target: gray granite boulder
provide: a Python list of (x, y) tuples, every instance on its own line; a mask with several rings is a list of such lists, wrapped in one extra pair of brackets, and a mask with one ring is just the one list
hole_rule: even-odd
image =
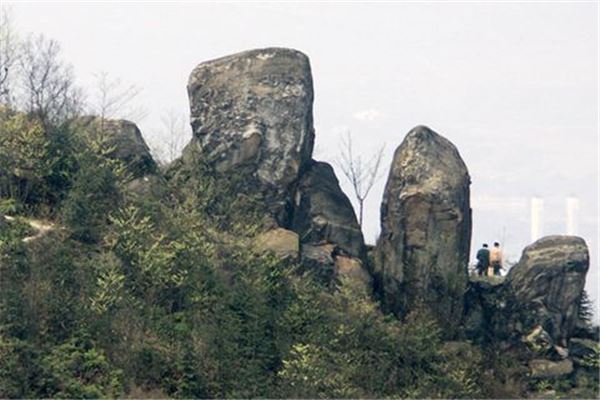
[(377, 244), (375, 269), (376, 289), (379, 293), (384, 307), (402, 316), (420, 303), (425, 303), (446, 323), (453, 326), (459, 324), (463, 309), (463, 297), (468, 281), (467, 271), (471, 232), (471, 212), (469, 196), (470, 178), (466, 166), (454, 145), (448, 140), (424, 126), (418, 126), (410, 131), (394, 155), (381, 206), (381, 234)]
[(201, 63), (191, 73), (187, 87), (190, 100), (193, 140), (184, 148), (183, 157), (185, 164), (193, 164), (201, 160), (213, 166), (218, 172), (242, 174), (250, 185), (263, 194), (272, 212), (282, 225), (288, 220), (291, 189), (305, 165), (311, 159), (314, 137), (312, 109), (313, 93), (311, 70), (308, 57), (301, 52), (283, 48), (268, 48), (248, 51)]

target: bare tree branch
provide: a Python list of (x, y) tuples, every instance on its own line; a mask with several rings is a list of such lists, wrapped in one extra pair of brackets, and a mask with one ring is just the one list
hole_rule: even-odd
[(10, 9), (1, 6), (0, 11), (0, 103), (11, 104), (12, 101), (11, 90), (14, 83), (12, 76), (14, 75), (14, 68), (19, 56), (18, 39), (14, 30), (12, 22), (12, 15)]
[(58, 124), (72, 117), (80, 112), (83, 106), (83, 96), (81, 90), (75, 86), (72, 68), (60, 59), (60, 47), (56, 41), (47, 39), (42, 35), (30, 37), (20, 46), (20, 56), (18, 61), (20, 78), (20, 90), (16, 97), (17, 102), (27, 112), (36, 117), (45, 125)]
[(380, 147), (365, 163), (360, 155), (355, 156), (353, 150), (352, 137), (349, 131), (346, 134), (341, 136), (340, 140), (341, 144), (341, 150), (337, 164), (340, 168), (345, 176), (352, 186), (359, 208), (359, 223), (362, 227), (363, 219), (364, 203), (376, 181), (381, 177), (379, 171), (383, 154), (385, 148), (385, 144)]
[(165, 165), (176, 159), (180, 155), (183, 148), (187, 143), (191, 137), (190, 125), (186, 123), (186, 119), (184, 115), (171, 109), (161, 117), (162, 127), (160, 134), (161, 138), (160, 143), (152, 148), (155, 157), (161, 165)]
[(146, 116), (147, 112), (143, 107), (134, 105), (135, 102), (142, 90), (134, 85), (124, 86), (119, 78), (111, 78), (107, 72), (101, 72), (95, 75), (96, 79), (96, 86), (93, 95), (92, 103), (89, 112), (102, 118), (102, 120), (115, 118), (132, 120), (138, 122)]

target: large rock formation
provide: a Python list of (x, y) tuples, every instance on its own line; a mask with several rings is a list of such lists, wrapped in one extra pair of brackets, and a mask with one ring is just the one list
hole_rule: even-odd
[(470, 178), (466, 167), (454, 145), (446, 139), (424, 126), (418, 126), (410, 131), (395, 152), (381, 207), (381, 234), (377, 245), (375, 273), (377, 290), (380, 294), (384, 307), (400, 315), (404, 314), (420, 303), (428, 304), (438, 316), (454, 325), (459, 324), (463, 306), (463, 293), (468, 281), (467, 270), (471, 231), (471, 213), (469, 195)]
[(526, 325), (541, 325), (546, 332), (556, 341), (565, 346), (567, 340), (572, 334), (578, 318), (579, 303), (585, 284), (585, 278), (589, 265), (589, 254), (585, 241), (579, 237), (569, 236), (547, 236), (526, 247), (523, 251), (520, 261), (510, 270), (505, 283), (510, 292), (527, 320)]
[(91, 116), (87, 116), (78, 118), (72, 122), (74, 128), (88, 139), (104, 145), (106, 149), (112, 149), (107, 156), (123, 161), (133, 178), (139, 178), (156, 172), (157, 167), (152, 157), (149, 149), (138, 127), (132, 122), (125, 120), (114, 120)]
[(312, 109), (313, 93), (311, 72), (308, 57), (297, 51), (280, 47), (247, 51), (199, 64), (192, 72), (188, 82), (193, 138), (184, 151), (184, 159), (189, 163), (195, 163), (198, 157), (212, 165), (218, 172), (232, 172), (244, 174), (263, 192), (278, 221), (285, 224), (289, 217), (290, 192), (292, 184), (296, 182), (303, 167), (311, 158), (314, 139)]
[[(270, 48), (248, 51), (202, 63), (193, 70), (188, 82), (193, 140), (186, 146), (182, 158), (172, 168), (175, 177), (177, 168), (193, 168), (202, 163), (222, 175), (235, 174), (241, 176), (244, 188), (262, 200), (272, 223), (266, 225), (273, 230), (283, 228), (299, 233), (301, 247), (300, 251), (303, 263), (326, 281), (330, 281), (336, 276), (338, 257), (362, 258), (364, 251), (364, 241), (351, 204), (341, 190), (331, 166), (312, 160), (314, 133), (312, 112), (313, 90), (309, 59), (303, 54), (292, 49)], [(266, 245), (266, 250), (279, 251), (276, 246)], [(361, 264), (343, 261), (344, 266)]]

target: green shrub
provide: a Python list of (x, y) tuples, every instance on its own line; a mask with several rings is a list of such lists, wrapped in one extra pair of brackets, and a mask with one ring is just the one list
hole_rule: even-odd
[(41, 390), (49, 397), (84, 398), (117, 397), (123, 394), (122, 372), (109, 363), (104, 352), (87, 339), (74, 338), (54, 348), (41, 360), (44, 377)]
[(37, 394), (36, 385), (40, 374), (37, 354), (34, 350), (32, 344), (26, 341), (6, 336), (0, 333), (0, 398), (26, 398), (33, 397)]
[(75, 239), (90, 243), (94, 243), (103, 237), (108, 220), (108, 214), (119, 204), (120, 196), (116, 183), (116, 178), (110, 169), (97, 163), (97, 159), (91, 156), (83, 159), (79, 170), (75, 176), (73, 186), (66, 198), (62, 207), (62, 219)]

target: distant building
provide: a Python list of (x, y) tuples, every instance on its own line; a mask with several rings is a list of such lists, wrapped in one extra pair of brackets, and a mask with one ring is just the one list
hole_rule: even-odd
[(571, 196), (566, 199), (566, 235), (577, 235), (577, 229), (578, 231), (577, 222), (577, 217), (579, 206), (579, 199), (575, 197)]
[(541, 237), (543, 233), (542, 229), (543, 223), (543, 208), (544, 202), (542, 198), (536, 197), (532, 197), (531, 202), (531, 241), (533, 242), (537, 240)]

